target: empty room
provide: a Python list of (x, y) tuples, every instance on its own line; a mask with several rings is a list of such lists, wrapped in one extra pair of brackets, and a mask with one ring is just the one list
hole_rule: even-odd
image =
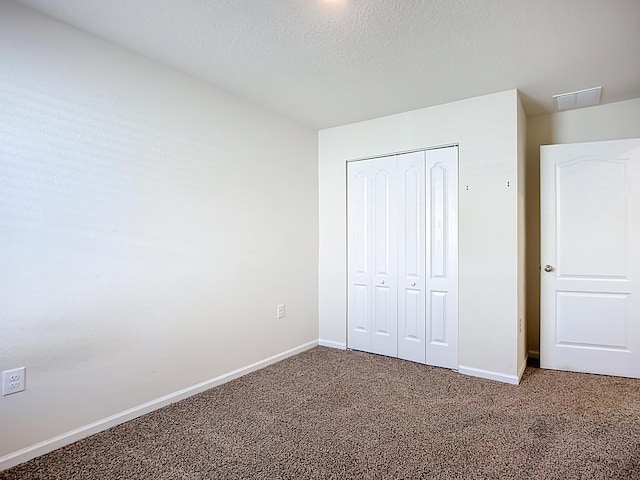
[(0, 479), (498, 479), (640, 479), (640, 55), (639, 0), (0, 0)]

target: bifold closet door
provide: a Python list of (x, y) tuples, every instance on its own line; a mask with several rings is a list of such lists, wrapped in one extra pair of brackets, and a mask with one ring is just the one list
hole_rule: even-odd
[(458, 368), (458, 239), (457, 147), (448, 147), (398, 156), (399, 193), (398, 248), (398, 358), (449, 368)]
[(349, 246), (348, 265), (348, 348), (397, 357), (397, 248), (396, 231), (398, 194), (397, 189), (397, 161), (394, 156), (377, 159), (348, 163), (348, 242)]
[(404, 359), (422, 363), (426, 361), (425, 334), (425, 225), (426, 220), (425, 207), (425, 151), (396, 156), (399, 187), (397, 234), (398, 242), (397, 258), (398, 268), (398, 357)]
[(397, 357), (417, 362), (457, 369), (458, 362), (457, 229), (458, 225), (457, 162), (457, 146), (348, 163), (348, 348)]
[(426, 228), (427, 234), (426, 264), (427, 268), (426, 283), (426, 364), (454, 369), (458, 369), (458, 146), (427, 150), (426, 155), (427, 224)]

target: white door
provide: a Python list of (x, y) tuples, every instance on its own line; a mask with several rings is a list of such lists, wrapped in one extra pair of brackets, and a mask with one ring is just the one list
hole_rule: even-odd
[(396, 239), (397, 199), (397, 161), (394, 156), (380, 159), (352, 162), (348, 164), (348, 243), (349, 247), (348, 264), (348, 344), (349, 348), (397, 357), (397, 243)]
[(640, 378), (640, 139), (541, 146), (541, 341), (540, 364), (544, 368)]
[(397, 356), (397, 239), (396, 232), (398, 195), (397, 190), (397, 160), (393, 156), (373, 161), (369, 161), (372, 181), (372, 258), (373, 276), (372, 341), (371, 352), (391, 356)]
[(371, 193), (370, 162), (362, 161), (348, 164), (347, 172), (348, 176), (348, 322), (348, 347), (358, 350), (371, 351), (371, 300), (372, 296), (371, 251), (371, 238), (372, 234), (370, 213)]
[(427, 150), (426, 182), (427, 188), (427, 227), (428, 237), (426, 253), (427, 277), (426, 294), (426, 364), (456, 369), (458, 368), (458, 184), (458, 147)]
[(457, 146), (348, 163), (347, 169), (348, 185), (348, 348), (361, 350), (449, 368), (458, 368), (457, 224)]
[(404, 359), (422, 363), (426, 362), (425, 319), (425, 247), (426, 243), (425, 234), (426, 212), (425, 189), (425, 151), (398, 156), (399, 191), (398, 253), (398, 357)]

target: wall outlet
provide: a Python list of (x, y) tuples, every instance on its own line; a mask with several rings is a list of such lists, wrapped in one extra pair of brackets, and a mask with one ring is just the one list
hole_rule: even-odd
[(285, 306), (284, 304), (280, 304), (278, 305), (277, 306), (277, 318), (280, 319), (285, 317)]
[(4, 396), (26, 390), (25, 389), (25, 375), (26, 367), (19, 368), (5, 371), (2, 372), (2, 395)]

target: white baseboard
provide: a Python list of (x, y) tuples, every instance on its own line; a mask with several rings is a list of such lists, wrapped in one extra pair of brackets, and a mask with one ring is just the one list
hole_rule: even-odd
[(529, 350), (528, 354), (530, 358), (539, 359), (540, 357), (540, 352), (536, 350)]
[(342, 350), (346, 350), (346, 345), (345, 343), (337, 342), (329, 340), (320, 339), (319, 341), (319, 345), (321, 346), (338, 349)]
[(488, 379), (510, 384), (517, 385), (519, 384), (519, 376), (514, 375), (510, 375), (498, 372), (460, 365), (458, 369), (459, 373), (467, 375), (481, 378)]
[(167, 395), (75, 429), (4, 456), (0, 457), (0, 471), (7, 469), (92, 435), (168, 405), (179, 401), (230, 381), (257, 370), (278, 362), (284, 359), (310, 349), (318, 345), (318, 341), (314, 340), (294, 348), (268, 358)]
[(519, 369), (518, 374), (518, 380), (517, 384), (519, 384), (526, 369), (528, 361), (528, 357), (527, 357), (522, 364)]

